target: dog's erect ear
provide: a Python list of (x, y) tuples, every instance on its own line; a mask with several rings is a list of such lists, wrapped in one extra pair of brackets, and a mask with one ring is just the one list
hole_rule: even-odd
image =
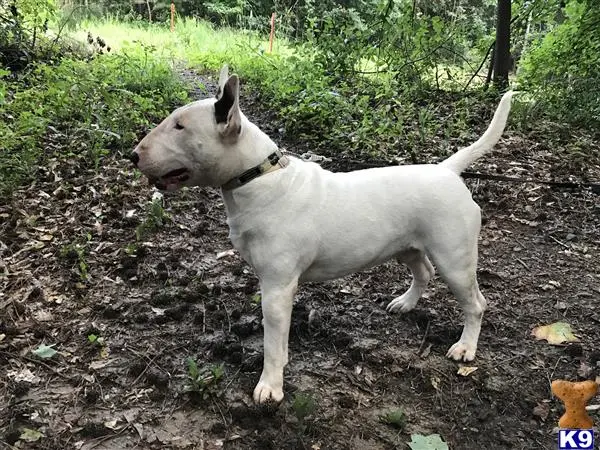
[(229, 77), (229, 68), (227, 64), (224, 64), (222, 68), (221, 68), (218, 85), (218, 88), (216, 96), (217, 99), (220, 99), (222, 95), (224, 86), (227, 81)]
[(221, 96), (215, 104), (215, 116), (218, 128), (220, 133), (223, 137), (236, 138), (241, 131), (241, 114), (239, 106), (239, 77), (234, 74), (227, 79), (223, 86)]

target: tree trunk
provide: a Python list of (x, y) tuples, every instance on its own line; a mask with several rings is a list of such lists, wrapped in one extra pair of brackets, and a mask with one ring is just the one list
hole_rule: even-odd
[(501, 90), (508, 88), (508, 76), (511, 64), (510, 55), (510, 32), (511, 10), (511, 0), (498, 0), (497, 12), (496, 35), (496, 43), (494, 55), (495, 56), (494, 67), (494, 74), (493, 78), (494, 84)]

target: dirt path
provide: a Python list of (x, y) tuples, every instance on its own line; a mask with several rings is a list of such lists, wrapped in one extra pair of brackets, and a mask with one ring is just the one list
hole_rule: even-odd
[[(291, 362), (286, 371), (286, 400), (277, 408), (256, 408), (249, 398), (262, 366), (262, 334), (257, 279), (236, 253), (218, 255), (231, 249), (220, 195), (215, 189), (192, 189), (166, 196), (164, 212), (149, 207), (152, 191), (124, 160), (107, 159), (99, 172), (83, 170), (77, 159), (52, 163), (35, 185), (17, 192), (0, 210), (0, 448), (93, 449), (214, 449), (221, 448), (382, 449), (405, 448), (411, 433), (437, 433), (454, 449), (547, 449), (556, 447), (553, 429), (562, 411), (560, 403), (551, 396), (549, 382), (554, 379), (593, 379), (600, 374), (600, 210), (599, 197), (586, 190), (571, 192), (537, 184), (471, 180), (467, 181), (484, 213), (479, 274), (481, 287), (488, 300), (475, 372), (465, 377), (457, 374), (458, 365), (443, 356), (461, 331), (461, 316), (455, 300), (436, 278), (416, 310), (404, 316), (386, 314), (384, 305), (410, 285), (407, 270), (392, 263), (333, 282), (306, 285), (299, 290), (290, 337)], [(540, 145), (509, 133), (496, 152), (478, 167), (506, 175), (561, 178), (572, 168)], [(533, 327), (561, 320), (570, 323), (581, 341), (567, 346), (551, 346), (530, 336)], [(402, 431), (380, 421), (380, 415), (400, 407), (407, 417)], [(193, 385), (185, 361), (190, 357), (197, 361), (202, 380)], [(59, 352), (44, 360), (31, 352), (43, 343)], [(41, 433), (34, 442), (17, 441), (25, 427)], [(260, 124), (269, 123), (248, 99), (244, 104)], [(342, 171), (353, 167), (340, 157), (330, 166)], [(585, 177), (600, 179), (598, 167), (590, 167)], [(276, 125), (265, 129), (277, 139)], [(185, 392), (191, 384), (198, 392)]]

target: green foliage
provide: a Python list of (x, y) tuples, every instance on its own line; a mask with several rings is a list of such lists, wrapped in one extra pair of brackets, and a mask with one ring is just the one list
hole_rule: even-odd
[(216, 389), (218, 384), (223, 378), (225, 373), (223, 364), (217, 365), (206, 365), (200, 368), (198, 366), (196, 361), (189, 356), (186, 360), (188, 380), (185, 390), (200, 395), (201, 399), (205, 399), (208, 397), (217, 393)]
[(536, 110), (552, 118), (598, 129), (600, 125), (600, 77), (597, 72), (600, 65), (600, 39), (598, 35), (600, 20), (600, 10), (594, 0), (568, 0), (563, 11), (565, 19), (553, 27), (550, 32), (540, 35), (531, 45), (530, 50), (522, 62), (522, 73), (520, 79), (526, 89), (531, 90), (538, 104)]
[(152, 57), (152, 48), (135, 48), (131, 47), (120, 54), (98, 55), (89, 60), (63, 59), (58, 65), (38, 64), (15, 80), (0, 79), (0, 93), (5, 93), (0, 104), (0, 140), (3, 144), (3, 152), (0, 158), (0, 193), (7, 193), (15, 186), (27, 181), (35, 175), (37, 165), (43, 163), (43, 158), (52, 156), (51, 149), (59, 147), (73, 158), (79, 159), (83, 168), (98, 169), (103, 158), (111, 151), (129, 150), (137, 140), (137, 136), (159, 118), (163, 118), (175, 104), (179, 104), (185, 100), (186, 94), (184, 87), (167, 64)]
[(294, 394), (293, 400), (291, 406), (294, 414), (301, 424), (303, 423), (306, 417), (314, 413), (316, 409), (316, 402), (312, 394), (299, 392)]
[(57, 6), (54, 0), (15, 0), (9, 4), (0, 2), (0, 67), (7, 67), (13, 70), (21, 70), (33, 61), (40, 58), (45, 59), (51, 59), (59, 55), (64, 48), (64, 44), (58, 36), (53, 39), (49, 39), (44, 35), (48, 30), (49, 24), (57, 15)]
[(438, 434), (427, 435), (427, 436), (419, 434), (411, 434), (411, 440), (408, 444), (411, 450), (448, 450), (449, 446), (442, 439)]
[(137, 241), (141, 241), (151, 233), (157, 230), (170, 220), (170, 216), (164, 209), (162, 195), (159, 194), (154, 196), (147, 209), (147, 213), (146, 217), (142, 223), (136, 227), (136, 237)]
[(80, 282), (84, 282), (88, 281), (89, 275), (89, 269), (87, 261), (87, 256), (89, 252), (89, 243), (91, 239), (91, 235), (87, 233), (78, 241), (80, 242), (74, 241), (67, 245), (63, 246), (60, 252), (60, 256), (71, 265), (73, 274), (77, 277)]
[(32, 350), (32, 353), (38, 357), (43, 359), (47, 359), (52, 357), (58, 352), (53, 348), (52, 344), (51, 346), (44, 345), (46, 344), (40, 344), (36, 349)]
[(401, 408), (397, 408), (389, 411), (379, 417), (381, 422), (399, 429), (399, 430), (403, 430), (406, 425), (406, 415)]
[(21, 24), (31, 28), (39, 26), (53, 19), (57, 13), (57, 5), (55, 0), (15, 0), (14, 5), (22, 18)]

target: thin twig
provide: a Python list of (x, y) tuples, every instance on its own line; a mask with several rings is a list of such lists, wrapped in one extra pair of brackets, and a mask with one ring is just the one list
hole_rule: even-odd
[(426, 340), (430, 327), (431, 322), (432, 321), (428, 320), (424, 334), (417, 352), (417, 355), (420, 355)]
[(487, 60), (489, 55), (493, 48), (495, 44), (495, 40), (494, 40), (488, 49), (482, 61), (477, 69), (466, 84), (463, 89), (463, 91), (465, 91), (473, 80), (478, 74)]
[(524, 266), (523, 267), (529, 271), (531, 271), (530, 268), (525, 262), (518, 258), (516, 258), (516, 261), (520, 263), (520, 264)]
[(110, 434), (103, 436), (102, 436), (91, 441), (98, 440), (91, 446), (87, 448), (90, 450), (97, 447), (106, 441), (116, 437), (120, 435), (125, 431), (130, 428), (132, 428), (133, 424), (128, 424), (125, 426), (116, 433)]
[(553, 236), (551, 235), (548, 236), (557, 243), (565, 248), (570, 249), (571, 247), (569, 245), (564, 243)]

